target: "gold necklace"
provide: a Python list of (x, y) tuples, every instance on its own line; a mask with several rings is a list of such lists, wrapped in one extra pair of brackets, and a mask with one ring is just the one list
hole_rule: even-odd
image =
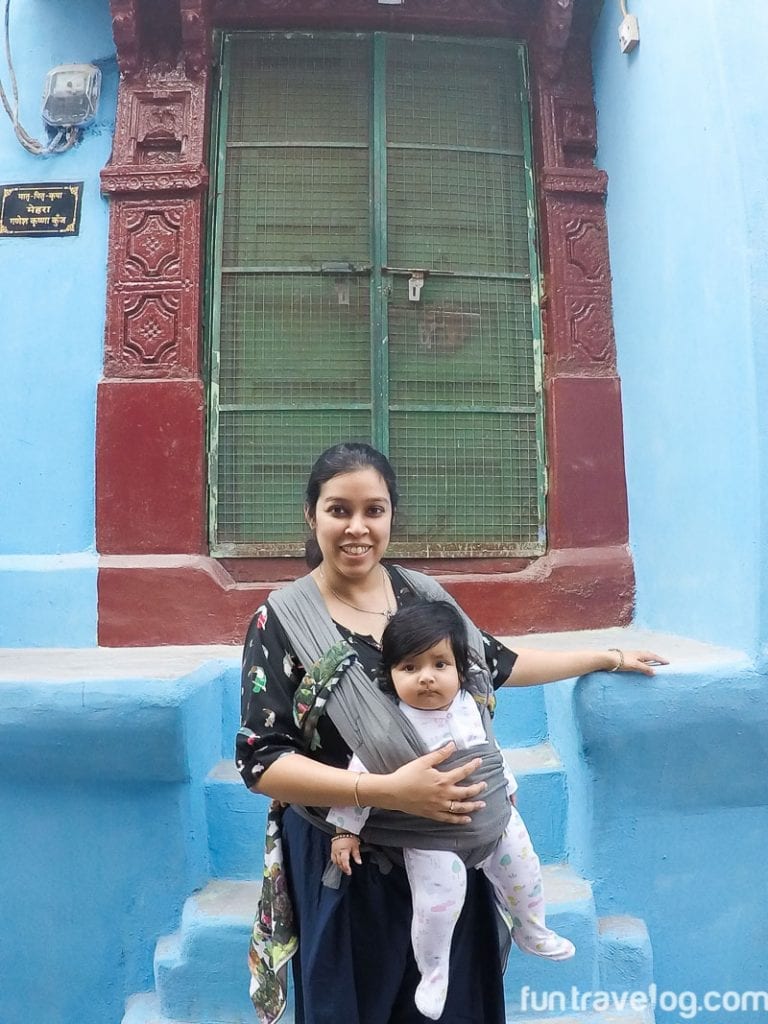
[(385, 611), (380, 611), (364, 609), (350, 602), (342, 597), (332, 586), (326, 576), (321, 565), (319, 568), (319, 574), (333, 596), (341, 603), (363, 614), (382, 616), (388, 621), (392, 618), (394, 612), (389, 606), (389, 601), (386, 586), (386, 573), (382, 565), (380, 566), (382, 574), (382, 584), (384, 593), (384, 597), (387, 607)]

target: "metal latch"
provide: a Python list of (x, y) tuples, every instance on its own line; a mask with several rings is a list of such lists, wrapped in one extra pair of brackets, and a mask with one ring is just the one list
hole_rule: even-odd
[(355, 274), (357, 270), (353, 264), (345, 261), (338, 261), (336, 262), (329, 262), (321, 264), (321, 274), (334, 277), (334, 288), (339, 306), (350, 306), (350, 276)]
[(411, 270), (408, 284), (408, 293), (410, 302), (419, 302), (421, 297), (421, 293), (425, 280), (425, 271), (421, 270)]

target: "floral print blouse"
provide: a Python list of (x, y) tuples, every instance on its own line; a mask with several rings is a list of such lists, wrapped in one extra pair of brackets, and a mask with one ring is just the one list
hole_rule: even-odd
[[(266, 768), (287, 753), (301, 753), (333, 766), (346, 768), (352, 753), (326, 715), (318, 723), (316, 748), (309, 752), (294, 717), (293, 697), (304, 676), (304, 668), (295, 654), (280, 622), (268, 601), (256, 611), (247, 633), (243, 656), (241, 694), (241, 727), (236, 736), (236, 764), (246, 785), (252, 787)], [(496, 688), (502, 685), (510, 675), (517, 656), (492, 636), (483, 633), (486, 661)], [(375, 678), (380, 668), (380, 650), (373, 638), (355, 634), (337, 624), (340, 635), (354, 647), (365, 671)], [(386, 565), (399, 608), (406, 606), (418, 598), (394, 566)]]

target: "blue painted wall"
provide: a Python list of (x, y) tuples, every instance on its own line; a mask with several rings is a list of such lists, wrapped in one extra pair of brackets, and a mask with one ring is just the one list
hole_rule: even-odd
[[(102, 368), (108, 211), (99, 189), (99, 172), (109, 158), (115, 116), (117, 75), (108, 5), (104, 0), (19, 0), (11, 6), (11, 43), (19, 90), (21, 122), (32, 136), (45, 141), (40, 109), (45, 73), (56, 64), (76, 62), (98, 63), (105, 79), (97, 121), (85, 131), (82, 141), (67, 153), (42, 159), (27, 153), (15, 139), (10, 121), (0, 111), (0, 183), (59, 181), (84, 181), (84, 191), (80, 235), (74, 238), (0, 238), (0, 346), (3, 369), (3, 400), (0, 404), (0, 482), (0, 646), (88, 646), (96, 643), (96, 569), (94, 531), (94, 454), (96, 387)], [(8, 73), (2, 72), (8, 90)]]
[[(619, 5), (605, 2), (593, 41), (600, 166), (609, 173), (608, 219), (617, 348), (623, 391), (631, 540), (637, 578), (637, 623), (743, 649), (756, 660), (669, 674), (638, 684), (596, 675), (552, 696), (552, 720), (566, 721), (576, 767), (571, 813), (571, 846), (583, 869), (594, 876), (601, 913), (637, 913), (649, 923), (658, 987), (680, 991), (765, 989), (768, 892), (762, 880), (768, 801), (763, 765), (768, 741), (765, 710), (766, 562), (766, 334), (768, 327), (768, 133), (764, 132), (766, 7), (757, 0), (732, 5), (713, 0), (681, 0), (673, 5), (636, 0), (628, 5), (639, 18), (641, 43), (632, 55), (621, 55), (618, 44)], [(723, 1014), (702, 1014), (700, 1021), (722, 1021)], [(741, 1023), (759, 1017), (738, 1013)]]
[[(768, 712), (764, 699), (765, 679), (743, 658), (708, 668), (701, 665), (661, 672), (652, 680), (613, 677), (604, 673), (546, 689), (554, 740), (569, 771), (569, 855), (574, 867), (592, 880), (599, 915), (629, 914), (645, 919), (653, 947), (654, 980), (659, 992), (694, 993), (700, 1003), (707, 992), (765, 992), (768, 973), (768, 946), (765, 941), (768, 892), (764, 879), (765, 838), (768, 827), (768, 783), (762, 767), (768, 745)], [(759, 1024), (766, 1015), (750, 1010), (730, 1015), (736, 1024)], [(701, 1012), (695, 1017), (703, 1024), (721, 1024), (724, 1014)], [(680, 1013), (657, 1011), (657, 1022), (679, 1022)], [(568, 744), (568, 732), (577, 739), (575, 745)]]
[(213, 662), (179, 679), (23, 679), (0, 682), (0, 875), (0, 1022), (13, 1024), (119, 1024), (129, 995), (153, 987), (152, 959), (156, 938), (177, 928), (183, 901), (209, 877), (203, 781), (221, 755), (222, 687), (237, 674), (237, 658), (230, 672), (225, 662)]
[(768, 140), (759, 123), (764, 111), (764, 44), (768, 13), (759, 0), (743, 0), (735, 17), (731, 5), (712, 0), (682, 0), (672, 5), (640, 0), (629, 6), (640, 20), (641, 44), (631, 56), (619, 53), (617, 4), (605, 3), (594, 39), (595, 94), (598, 111), (598, 162), (609, 174), (608, 218), (618, 361), (622, 378), (631, 540), (637, 577), (637, 623), (733, 646), (757, 649), (764, 631), (765, 557), (762, 553), (766, 422), (760, 382), (765, 379), (767, 238), (765, 174)]

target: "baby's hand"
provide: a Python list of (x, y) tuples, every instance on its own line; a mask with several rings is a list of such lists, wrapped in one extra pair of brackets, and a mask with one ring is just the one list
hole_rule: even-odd
[(332, 862), (348, 875), (352, 874), (351, 860), (361, 866), (360, 845), (359, 838), (351, 833), (342, 832), (333, 837), (331, 843), (331, 856)]

